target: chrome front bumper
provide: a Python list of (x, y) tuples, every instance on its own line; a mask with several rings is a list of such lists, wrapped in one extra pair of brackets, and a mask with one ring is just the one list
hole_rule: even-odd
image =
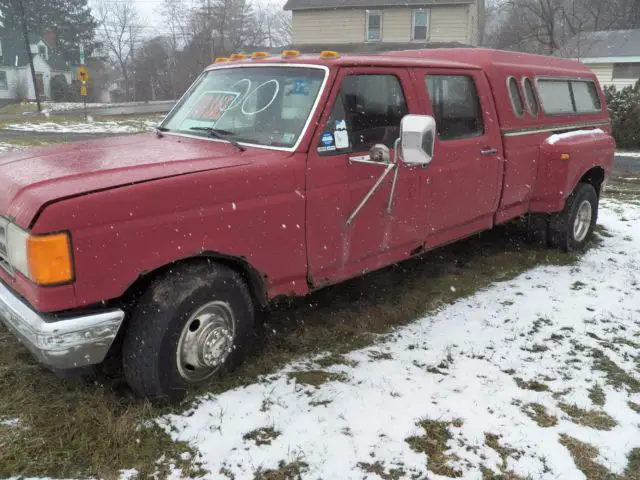
[(118, 332), (125, 315), (122, 310), (111, 310), (95, 314), (81, 315), (60, 319), (47, 315), (37, 313), (7, 288), (4, 284), (0, 283), (0, 320), (36, 357), (43, 364), (54, 369), (71, 369), (101, 363), (104, 359)]

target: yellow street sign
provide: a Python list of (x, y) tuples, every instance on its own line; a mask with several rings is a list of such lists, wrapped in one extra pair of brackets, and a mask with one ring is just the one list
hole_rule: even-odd
[(85, 66), (81, 65), (77, 73), (77, 79), (81, 81), (86, 82), (89, 78), (89, 73)]
[(84, 97), (88, 96), (87, 95), (87, 87), (83, 85), (80, 90), (80, 95)]

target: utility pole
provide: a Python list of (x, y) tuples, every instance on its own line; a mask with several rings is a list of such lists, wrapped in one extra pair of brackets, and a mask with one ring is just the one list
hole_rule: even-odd
[(37, 86), (36, 81), (36, 76), (30, 44), (26, 20), (26, 16), (24, 7), (23, 0), (17, 0), (20, 11), (22, 22), (22, 26), (26, 48), (30, 66), (32, 81), (37, 105), (37, 109), (40, 114), (41, 111), (41, 107), (39, 95)]

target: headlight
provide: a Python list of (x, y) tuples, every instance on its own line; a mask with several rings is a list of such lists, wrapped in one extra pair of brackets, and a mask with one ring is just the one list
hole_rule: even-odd
[(9, 224), (7, 230), (7, 243), (10, 265), (38, 285), (49, 285), (67, 283), (72, 281), (74, 276), (70, 236), (66, 233), (59, 233), (44, 235), (32, 235), (13, 224)]

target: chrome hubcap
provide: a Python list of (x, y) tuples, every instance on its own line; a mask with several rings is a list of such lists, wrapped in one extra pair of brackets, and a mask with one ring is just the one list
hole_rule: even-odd
[(585, 200), (580, 204), (574, 223), (574, 237), (577, 242), (582, 242), (586, 237), (589, 230), (591, 226), (592, 216), (592, 207), (590, 202)]
[(214, 301), (203, 306), (199, 309), (187, 320), (179, 338), (176, 356), (178, 372), (184, 380), (191, 383), (200, 382), (212, 376), (224, 363), (233, 349), (233, 342), (235, 334), (235, 321), (230, 307), (226, 302)]

